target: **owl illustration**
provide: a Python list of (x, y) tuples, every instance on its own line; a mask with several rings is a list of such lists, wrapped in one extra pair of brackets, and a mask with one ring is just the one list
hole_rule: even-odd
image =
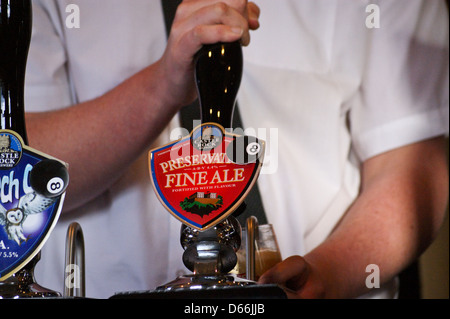
[(48, 198), (38, 194), (35, 191), (30, 193), (26, 194), (20, 198), (17, 208), (14, 208), (7, 210), (0, 204), (0, 225), (3, 226), (8, 236), (9, 240), (14, 240), (19, 245), (28, 240), (23, 233), (23, 224), (28, 215), (41, 213), (53, 204), (58, 198)]

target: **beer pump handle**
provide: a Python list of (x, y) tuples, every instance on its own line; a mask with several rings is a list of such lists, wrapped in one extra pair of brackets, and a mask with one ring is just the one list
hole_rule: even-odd
[(242, 48), (239, 42), (233, 42), (231, 43), (219, 43), (210, 45), (206, 45), (197, 53), (195, 61), (195, 77), (201, 111), (201, 117), (202, 123), (213, 122), (221, 125), (225, 128), (231, 128), (234, 108), (242, 76), (243, 62)]
[(24, 89), (26, 64), (31, 37), (32, 29), (32, 9), (30, 0), (17, 0), (12, 2), (4, 0), (0, 0), (0, 103), (1, 113), (0, 130), (11, 130), (20, 135), (23, 141), (27, 144), (27, 137), (25, 125), (24, 108)]
[[(25, 73), (32, 32), (32, 0), (0, 0), (0, 146), (1, 150), (0, 171), (4, 177), (9, 176), (10, 186), (14, 186), (16, 192), (10, 192), (10, 197), (0, 202), (0, 244), (7, 248), (8, 254), (0, 254), (0, 299), (12, 298), (58, 297), (59, 293), (38, 285), (34, 278), (34, 268), (40, 257), (40, 250), (48, 238), (59, 217), (64, 199), (64, 193), (68, 184), (68, 170), (64, 163), (53, 158), (28, 146), (28, 142), (25, 121)], [(28, 214), (40, 215), (39, 222), (35, 222), (32, 230), (25, 226), (25, 219)]]

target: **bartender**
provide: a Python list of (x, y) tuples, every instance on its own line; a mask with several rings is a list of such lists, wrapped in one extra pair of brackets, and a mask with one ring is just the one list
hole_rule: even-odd
[[(278, 283), (291, 289), (289, 297), (314, 298), (394, 297), (398, 289), (396, 275), (417, 258), (433, 240), (443, 220), (448, 196), (448, 177), (443, 135), (448, 134), (448, 18), (444, 0), (379, 0), (377, 5), (380, 24), (378, 28), (367, 26), (366, 2), (334, 1), (258, 0), (254, 3), (241, 0), (184, 0), (178, 8), (169, 38), (165, 35), (164, 18), (160, 0), (135, 0), (132, 4), (118, 0), (33, 0), (33, 36), (28, 60), (26, 95), (27, 125), (30, 145), (69, 163), (71, 179), (62, 216), (45, 247), (36, 269), (37, 280), (43, 285), (60, 291), (64, 284), (64, 238), (68, 225), (75, 220), (83, 227), (86, 246), (86, 295), (104, 299), (119, 291), (149, 290), (187, 271), (181, 261), (182, 249), (179, 243), (180, 223), (166, 212), (154, 194), (149, 177), (147, 150), (168, 143), (172, 132), (180, 126), (177, 112), (196, 98), (193, 76), (193, 56), (205, 44), (240, 40), (244, 47), (244, 73), (238, 99), (244, 126), (262, 132), (277, 132), (265, 135), (271, 155), (258, 181), (268, 221), (274, 225), (284, 260), (261, 277), (260, 281)], [(366, 286), (367, 265), (378, 265), (381, 287)], [(79, 17), (79, 25), (69, 22)]]

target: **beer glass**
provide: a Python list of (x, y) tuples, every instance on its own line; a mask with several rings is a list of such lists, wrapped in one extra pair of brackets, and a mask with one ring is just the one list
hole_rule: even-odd
[[(251, 280), (258, 280), (261, 275), (278, 263), (282, 261), (281, 255), (274, 230), (271, 224), (258, 225), (255, 217), (250, 217), (251, 221), (247, 220), (247, 225), (242, 231), (242, 237), (241, 246), (237, 252), (238, 261), (232, 273), (239, 277)], [(251, 256), (251, 250), (254, 250), (254, 256)], [(253, 243), (255, 247), (250, 247)], [(246, 254), (249, 250), (250, 255)], [(251, 233), (253, 229), (255, 233)]]

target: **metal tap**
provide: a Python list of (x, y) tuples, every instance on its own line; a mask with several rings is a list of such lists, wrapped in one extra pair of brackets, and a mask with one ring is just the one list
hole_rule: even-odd
[(85, 255), (84, 238), (81, 226), (75, 222), (69, 225), (66, 238), (65, 263), (64, 293), (64, 297), (85, 297)]
[(251, 216), (247, 218), (246, 223), (247, 234), (246, 241), (246, 279), (254, 281), (255, 279), (255, 262), (256, 242), (258, 238), (259, 233), (258, 232), (258, 221), (255, 216)]

